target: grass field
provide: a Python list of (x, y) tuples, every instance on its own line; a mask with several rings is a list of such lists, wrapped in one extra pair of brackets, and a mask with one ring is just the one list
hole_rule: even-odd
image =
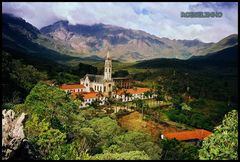
[(164, 132), (173, 132), (186, 130), (191, 128), (181, 125), (183, 124), (176, 123), (168, 120), (166, 116), (162, 116), (161, 118), (162, 122), (161, 124), (151, 121), (149, 121), (143, 120), (142, 115), (142, 114), (136, 111), (133, 112), (118, 119), (118, 121), (121, 127), (125, 128), (123, 129), (132, 130), (143, 131), (151, 135), (155, 141), (156, 140), (159, 139), (161, 134)]

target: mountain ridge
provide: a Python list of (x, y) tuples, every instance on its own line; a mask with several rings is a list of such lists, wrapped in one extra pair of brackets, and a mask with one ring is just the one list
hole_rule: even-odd
[[(209, 53), (215, 52), (234, 45), (238, 43), (237, 41), (238, 35), (236, 34), (231, 35), (221, 40), (217, 43), (204, 43), (197, 39), (189, 40), (182, 40), (170, 39), (165, 37), (161, 38), (141, 30), (125, 29), (125, 28), (112, 25), (107, 25), (102, 23), (90, 25), (82, 24), (70, 25), (68, 20), (61, 20), (42, 28), (39, 30), (35, 27), (21, 18), (20, 24), (15, 24), (19, 22), (16, 17), (3, 14), (3, 19), (5, 16), (5, 22), (2, 22), (3, 29), (3, 39), (8, 41), (16, 41), (22, 43), (21, 40), (30, 41), (35, 43), (38, 45), (63, 55), (81, 58), (95, 58), (97, 59), (105, 57), (107, 51), (110, 51), (113, 59), (121, 61), (135, 61), (158, 58), (170, 58), (187, 59), (193, 56), (205, 55)], [(24, 48), (31, 49), (31, 47), (24, 46)], [(13, 31), (15, 32), (9, 32), (9, 30)]]

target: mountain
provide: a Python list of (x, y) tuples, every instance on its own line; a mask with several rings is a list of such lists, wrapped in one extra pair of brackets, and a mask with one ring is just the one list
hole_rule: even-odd
[(35, 27), (21, 18), (16, 17), (8, 14), (2, 14), (3, 19), (2, 24), (3, 29), (2, 33), (3, 49), (8, 52), (11, 51), (20, 52), (26, 55), (30, 55), (64, 62), (72, 59), (81, 60), (94, 60), (98, 61), (104, 58), (108, 49), (114, 59), (120, 61), (135, 61), (158, 58), (170, 58), (187, 59), (193, 56), (198, 56), (205, 55), (208, 53), (212, 53), (237, 44), (237, 35), (231, 35), (216, 43), (205, 43), (197, 39), (191, 40), (173, 40), (164, 37), (160, 38), (140, 30), (134, 30), (116, 26), (103, 24), (86, 25), (82, 24), (71, 25), (68, 21), (59, 21), (48, 26), (41, 28), (40, 30)]
[(236, 34), (232, 34), (224, 38), (218, 42), (214, 44), (213, 44), (208, 48), (207, 48), (204, 50), (200, 52), (202, 56), (203, 55), (209, 53), (213, 53), (224, 49), (230, 47), (231, 47), (238, 44), (238, 35)]
[[(42, 45), (37, 42), (38, 39), (43, 39), (40, 37), (43, 37), (39, 30), (35, 27), (21, 18), (8, 14), (2, 14), (2, 48), (3, 50), (12, 54), (16, 55), (16, 57), (23, 57), (27, 58), (28, 57), (43, 58), (52, 60), (57, 61), (62, 61), (71, 60), (75, 58), (68, 56), (70, 55), (65, 55), (55, 50), (51, 49), (48, 48)], [(51, 42), (50, 38), (45, 40), (45, 42)]]
[(194, 40), (171, 40), (167, 38), (160, 38), (140, 30), (125, 29), (121, 27), (110, 25), (102, 24), (86, 25), (82, 24), (72, 25), (67, 21), (58, 21), (58, 22), (40, 29), (41, 33), (58, 41), (65, 44), (66, 46), (70, 47), (69, 50), (74, 51), (81, 54), (86, 56), (93, 55), (97, 55), (101, 57), (105, 56), (107, 50), (111, 50), (110, 51), (114, 59), (122, 60), (127, 61), (132, 61), (145, 59), (158, 58), (180, 58), (184, 59), (188, 58), (194, 54), (195, 52), (203, 50), (211, 46), (214, 43), (204, 43), (196, 39)]

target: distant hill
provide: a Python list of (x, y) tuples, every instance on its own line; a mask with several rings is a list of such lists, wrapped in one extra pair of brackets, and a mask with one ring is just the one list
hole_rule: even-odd
[(237, 34), (233, 34), (228, 36), (216, 43), (211, 45), (210, 47), (205, 49), (206, 50), (201, 51), (201, 54), (205, 54), (212, 53), (222, 50), (226, 48), (231, 47), (238, 44), (238, 36)]
[(63, 62), (73, 59), (78, 60), (101, 60), (106, 56), (106, 52), (109, 50), (113, 58), (114, 59), (120, 61), (135, 61), (159, 58), (168, 58), (187, 59), (193, 56), (199, 56), (218, 51), (238, 44), (237, 39), (238, 35), (231, 35), (216, 43), (204, 43), (197, 39), (191, 40), (173, 40), (164, 37), (160, 38), (140, 30), (133, 30), (111, 25), (101, 24), (88, 25), (82, 24), (71, 25), (68, 21), (60, 21), (44, 27), (39, 30), (35, 27), (21, 18), (16, 17), (8, 14), (2, 14), (3, 19), (2, 24), (3, 29), (2, 34), (3, 48), (7, 51), (18, 51), (25, 54)]
[(226, 68), (224, 67), (231, 66), (237, 68), (238, 58), (238, 48), (236, 44), (235, 46), (227, 48), (217, 52), (206, 54), (208, 55), (202, 56), (194, 56), (187, 60), (171, 59), (154, 59), (150, 60), (142, 61), (134, 65), (134, 67), (139, 68), (171, 68), (169, 67), (176, 68), (183, 68), (196, 69), (194, 68), (200, 69), (205, 68), (209, 66), (213, 66), (221, 68)]
[(227, 48), (224, 49), (217, 52), (210, 53), (204, 56), (193, 56), (188, 60), (191, 61), (218, 61), (231, 62), (235, 62), (235, 64), (238, 60), (238, 47), (236, 44), (235, 46)]

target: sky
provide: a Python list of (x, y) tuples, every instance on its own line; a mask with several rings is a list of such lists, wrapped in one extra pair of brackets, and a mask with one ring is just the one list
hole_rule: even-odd
[[(54, 2), (2, 2), (2, 13), (11, 13), (16, 16), (21, 17), (39, 29), (60, 20), (68, 20), (70, 24), (93, 24), (100, 23), (119, 26), (130, 29), (141, 30), (160, 37), (166, 37), (172, 39), (188, 39), (186, 40), (198, 39), (204, 42), (216, 42), (231, 34), (238, 34), (238, 2), (190, 2), (130, 2)], [(220, 18), (183, 18), (180, 16), (181, 12), (222, 12), (223, 16)]]

